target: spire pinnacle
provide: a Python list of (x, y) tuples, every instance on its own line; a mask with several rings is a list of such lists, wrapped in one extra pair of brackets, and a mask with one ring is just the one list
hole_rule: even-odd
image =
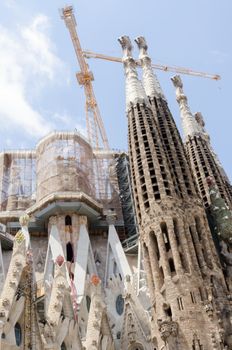
[(136, 44), (137, 43), (139, 50), (139, 59), (140, 59), (143, 71), (143, 83), (145, 90), (147, 96), (152, 97), (160, 97), (165, 98), (159, 82), (156, 75), (155, 75), (151, 64), (151, 60), (147, 53), (148, 47), (146, 41), (144, 37), (140, 36), (135, 39)]
[(129, 37), (127, 36), (123, 36), (118, 39), (118, 40), (122, 47), (123, 51), (123, 61), (125, 73), (126, 81), (126, 104), (127, 110), (129, 110), (131, 106), (138, 103), (142, 103), (146, 102), (147, 98), (143, 87), (139, 79), (138, 80), (138, 76), (136, 68), (136, 63), (133, 57), (132, 56), (132, 48), (133, 48)]
[(195, 135), (201, 133), (202, 128), (198, 122), (193, 116), (191, 112), (189, 107), (187, 98), (183, 90), (183, 84), (181, 79), (179, 75), (177, 75), (172, 78), (171, 79), (175, 88), (176, 88), (176, 99), (179, 105), (180, 109), (183, 131), (184, 135), (184, 139), (186, 142), (187, 137)]

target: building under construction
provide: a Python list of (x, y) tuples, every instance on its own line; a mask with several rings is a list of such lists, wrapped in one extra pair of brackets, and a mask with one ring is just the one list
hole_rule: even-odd
[(139, 50), (139, 62), (143, 72), (143, 83), (137, 77), (137, 61), (133, 58), (131, 40), (125, 36), (119, 39), (123, 52), (122, 62), (125, 71), (129, 145), (128, 153), (110, 149), (92, 86), (93, 74), (89, 71), (75, 28), (75, 20), (72, 7), (68, 6), (61, 12), (70, 33), (81, 71), (77, 74), (78, 82), (84, 87), (86, 99), (87, 138), (77, 132), (53, 132), (41, 139), (33, 150), (3, 151), (0, 157), (0, 350), (28, 350), (114, 350), (221, 350), (232, 349), (232, 192), (230, 183), (210, 143), (210, 139), (205, 130), (203, 118), (191, 114), (179, 75), (173, 78), (184, 131), (184, 141), (180, 136), (147, 52), (147, 45), (143, 36), (136, 39)]

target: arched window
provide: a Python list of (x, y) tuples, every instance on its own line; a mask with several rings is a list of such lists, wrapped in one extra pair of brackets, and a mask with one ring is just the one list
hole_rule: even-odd
[(160, 254), (158, 245), (157, 238), (153, 230), (152, 232), (151, 230), (150, 235), (150, 240), (152, 245), (152, 249), (155, 251), (157, 258), (158, 262), (160, 258)]
[(176, 274), (176, 272), (174, 262), (172, 258), (171, 258), (167, 261), (169, 261), (169, 265), (172, 276), (174, 274)]
[(177, 244), (178, 245), (180, 245), (179, 230), (178, 223), (177, 219), (174, 218), (173, 220), (174, 232)]
[(61, 350), (66, 350), (67, 349), (65, 344), (64, 341), (61, 345)]
[(68, 242), (66, 246), (66, 260), (70, 262), (73, 262), (74, 260), (73, 248), (71, 242)]
[(72, 220), (70, 216), (68, 214), (65, 218), (65, 226), (72, 226)]
[(21, 327), (19, 323), (16, 323), (14, 329), (15, 333), (15, 337), (16, 345), (19, 346), (21, 345), (22, 341), (22, 332)]
[(165, 222), (161, 223), (160, 225), (163, 236), (166, 249), (167, 253), (170, 249), (170, 245), (168, 231), (167, 226)]
[(162, 266), (160, 266), (160, 271), (161, 283), (163, 286), (164, 280), (164, 274)]

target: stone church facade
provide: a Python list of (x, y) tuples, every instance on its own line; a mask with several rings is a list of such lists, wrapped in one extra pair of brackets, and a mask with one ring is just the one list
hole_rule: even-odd
[(96, 350), (221, 350), (232, 349), (232, 271), (232, 191), (230, 183), (210, 143), (210, 139), (205, 130), (203, 118), (199, 113), (194, 117), (189, 108), (180, 77), (176, 76), (173, 80), (180, 109), (184, 133), (182, 140), (161, 87), (152, 69), (144, 37), (136, 38), (143, 72), (143, 81), (139, 80), (130, 40), (127, 36), (119, 38), (123, 51), (123, 63), (125, 72), (129, 146), (128, 155), (122, 152), (107, 151), (101, 152), (94, 150), (85, 138), (77, 132), (53, 132), (42, 139), (32, 151), (9, 151), (0, 153), (0, 349), (65, 350), (77, 349)]

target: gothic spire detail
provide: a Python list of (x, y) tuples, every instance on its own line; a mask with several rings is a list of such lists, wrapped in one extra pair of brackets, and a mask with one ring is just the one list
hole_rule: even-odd
[(138, 76), (136, 68), (136, 63), (133, 57), (132, 56), (132, 46), (130, 38), (127, 36), (123, 36), (118, 39), (118, 40), (122, 47), (123, 51), (123, 57), (122, 59), (124, 66), (126, 81), (126, 106), (127, 110), (129, 110), (131, 106), (137, 104), (137, 103), (142, 104), (147, 101), (147, 98), (143, 87), (141, 82), (138, 78)]
[(140, 59), (143, 71), (143, 85), (147, 96), (151, 97), (156, 97), (156, 98), (160, 97), (165, 98), (159, 82), (156, 75), (155, 74), (151, 65), (151, 60), (147, 53), (148, 46), (144, 37), (140, 36), (135, 39), (136, 44), (137, 43), (139, 50), (139, 59)]
[(185, 142), (188, 136), (193, 136), (197, 134), (201, 133), (202, 129), (195, 118), (193, 116), (191, 112), (189, 107), (187, 98), (183, 90), (183, 84), (181, 79), (179, 75), (177, 75), (172, 78), (171, 79), (175, 88), (176, 88), (176, 99), (179, 105), (181, 115), (183, 132), (184, 136), (184, 140)]

